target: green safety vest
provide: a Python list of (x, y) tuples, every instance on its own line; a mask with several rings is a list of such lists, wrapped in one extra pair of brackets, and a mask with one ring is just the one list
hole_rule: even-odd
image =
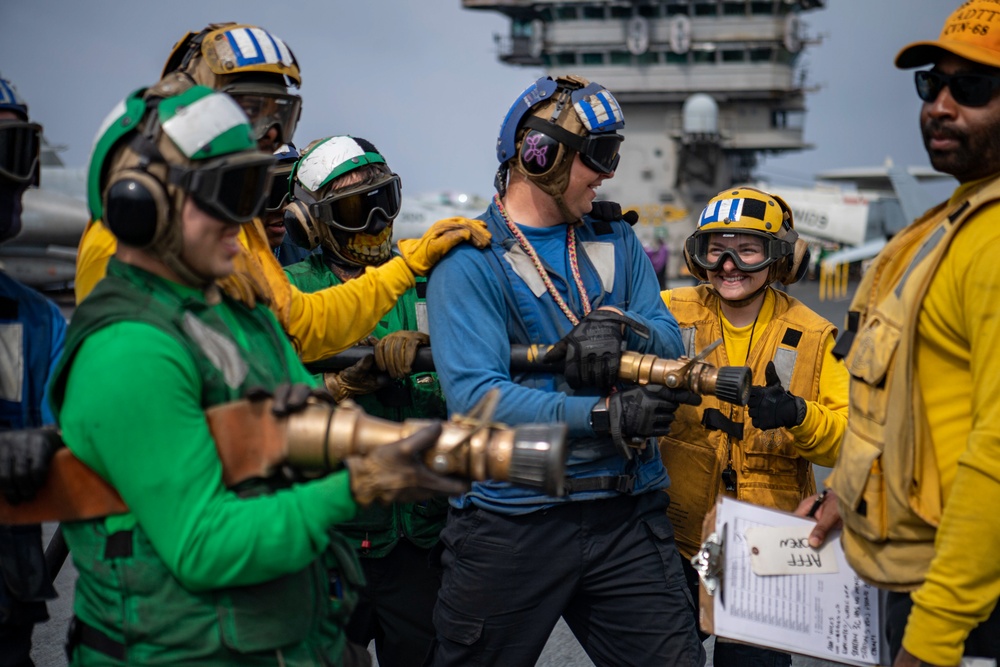
[[(395, 503), (390, 506), (374, 504), (367, 508), (360, 508), (354, 520), (337, 526), (363, 558), (385, 557), (403, 536), (420, 548), (430, 548), (436, 544), (447, 515), (447, 499), (437, 498), (421, 503)], [(398, 422), (411, 418), (447, 418), (445, 402), (436, 373), (415, 373), (403, 380), (397, 380), (386, 390), (353, 398), (368, 414)], [(417, 287), (405, 292), (390, 311), (381, 320), (370, 336), (379, 339), (394, 331), (420, 330), (417, 312), (423, 305), (423, 291), (426, 286), (426, 278), (417, 278)], [(326, 266), (321, 255), (312, 255), (306, 259), (285, 269), (291, 283), (301, 291), (309, 293), (342, 284), (338, 276)]]
[[(175, 579), (157, 554), (140, 525), (121, 531), (121, 516), (64, 524), (64, 532), (80, 574), (75, 595), (90, 598), (87, 608), (100, 610), (102, 617), (81, 619), (125, 646), (125, 661), (117, 661), (85, 645), (75, 648), (72, 664), (156, 664), (243, 665), (248, 664), (319, 665), (338, 664), (345, 642), (343, 630), (365, 580), (352, 550), (344, 538), (331, 531), (331, 547), (307, 568), (262, 584), (197, 592), (187, 590)], [(75, 357), (87, 335), (122, 320), (150, 323), (182, 344), (197, 362), (203, 382), (202, 406), (206, 408), (241, 398), (250, 386), (270, 388), (289, 380), (288, 369), (280, 352), (280, 332), (262, 308), (249, 309), (225, 297), (244, 329), (273, 339), (275, 354), (248, 355), (232, 340), (229, 328), (209, 305), (180, 296), (165, 280), (112, 259), (107, 276), (76, 311), (67, 335), (65, 353), (54, 376), (52, 398), (57, 414), (62, 408), (68, 376)], [(185, 324), (190, 315), (231, 342), (250, 369), (240, 386), (230, 386)], [(251, 480), (233, 490), (243, 496), (264, 495), (288, 484), (273, 480)]]

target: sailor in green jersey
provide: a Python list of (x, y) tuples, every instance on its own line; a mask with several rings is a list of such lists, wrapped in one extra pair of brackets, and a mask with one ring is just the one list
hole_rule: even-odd
[[(72, 664), (322, 665), (367, 663), (367, 653), (346, 654), (342, 627), (350, 610), (348, 587), (363, 582), (352, 552), (332, 527), (355, 516), (357, 502), (395, 501), (402, 482), (427, 475), (414, 454), (433, 443), (433, 430), (376, 450), (368, 458), (347, 458), (347, 469), (303, 483), (278, 475), (227, 488), (205, 410), (263, 390), (273, 392), (277, 409), (285, 413), (304, 404), (303, 385), (313, 384), (269, 309), (245, 306), (222, 294), (215, 282), (233, 271), (240, 227), (261, 211), (274, 158), (258, 150), (247, 118), (232, 98), (199, 85), (171, 97), (155, 87), (148, 90), (140, 122), (96, 154), (107, 224), (120, 242), (107, 276), (75, 313), (51, 395), (68, 448), (120, 492), (129, 512), (64, 526), (79, 574), (69, 648)], [(423, 487), (454, 493), (454, 481), (432, 476)]]
[[(311, 143), (295, 167), (291, 185), (291, 203), (286, 210), (286, 227), (291, 237), (306, 248), (321, 247), (321, 252), (285, 269), (292, 284), (305, 293), (344, 283), (392, 259), (392, 224), (400, 209), (400, 177), (391, 171), (383, 156), (368, 140), (347, 136), (333, 136)], [(436, 544), (447, 514), (447, 502), (441, 498), (422, 503), (396, 503), (389, 507), (375, 506), (360, 510), (356, 519), (338, 527), (360, 555), (367, 582), (347, 629), (348, 639), (366, 646), (373, 638), (381, 667), (418, 664), (427, 653), (434, 636), (432, 614), (440, 582), (440, 572), (429, 564), (430, 551)], [(353, 398), (370, 414), (399, 422), (410, 417), (447, 418), (446, 407), (435, 373), (410, 373), (416, 347), (428, 344), (424, 301), (425, 279), (418, 277), (416, 287), (406, 291), (369, 336), (376, 354), (339, 373), (327, 373), (322, 380), (338, 400)], [(373, 371), (388, 371), (393, 381), (387, 386), (379, 386)]]

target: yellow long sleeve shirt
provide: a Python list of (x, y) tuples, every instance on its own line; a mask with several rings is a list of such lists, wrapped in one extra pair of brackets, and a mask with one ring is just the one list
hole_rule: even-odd
[[(958, 664), (967, 633), (990, 615), (1000, 596), (1000, 527), (990, 514), (1000, 506), (1000, 357), (996, 350), (1000, 335), (1000, 264), (991, 250), (1000, 244), (1000, 204), (993, 204), (969, 219), (957, 234), (929, 286), (919, 314), (915, 351), (917, 379), (941, 477), (943, 514), (935, 539), (935, 554), (924, 583), (912, 596), (914, 603), (903, 639), (904, 648), (922, 660), (937, 664)], [(951, 204), (957, 203), (977, 182), (963, 185), (952, 195)]]
[[(824, 343), (824, 355), (821, 369), (818, 401), (806, 400), (806, 415), (802, 423), (789, 429), (802, 456), (814, 464), (832, 467), (836, 461), (848, 414), (848, 398), (849, 376), (844, 364), (831, 355), (835, 340), (831, 334)], [(751, 324), (741, 327), (733, 326), (720, 312), (720, 318), (723, 328), (727, 358), (737, 363), (748, 358), (752, 331), (762, 332), (769, 325), (774, 313), (774, 296), (768, 291), (755, 325)], [(670, 290), (660, 294), (669, 309), (670, 303)]]
[[(269, 246), (263, 231), (256, 222), (241, 227), (240, 240), (248, 252), (247, 261), (266, 282), (272, 297), (271, 307), (285, 331), (293, 338), (304, 363), (327, 358), (353, 345), (373, 330), (383, 315), (393, 308), (399, 296), (415, 285), (413, 274), (402, 259), (397, 257), (378, 267), (369, 267), (364, 274), (344, 284), (312, 293), (304, 293), (292, 286)], [(102, 222), (94, 221), (85, 230), (78, 249), (76, 272), (76, 298), (78, 305), (105, 275), (108, 261), (117, 249), (116, 239)]]

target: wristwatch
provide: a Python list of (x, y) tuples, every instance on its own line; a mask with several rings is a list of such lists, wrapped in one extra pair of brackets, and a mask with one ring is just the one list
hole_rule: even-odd
[(606, 434), (610, 433), (610, 418), (606, 402), (602, 397), (590, 412), (590, 425), (593, 431), (598, 434)]

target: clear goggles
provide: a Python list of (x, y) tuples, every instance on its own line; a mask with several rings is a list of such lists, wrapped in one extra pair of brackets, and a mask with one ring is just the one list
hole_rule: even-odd
[(313, 218), (339, 230), (355, 233), (362, 232), (369, 228), (375, 216), (380, 216), (386, 221), (392, 221), (399, 214), (401, 205), (401, 178), (396, 174), (389, 174), (375, 183), (366, 183), (338, 192), (309, 206), (310, 213)]
[(196, 168), (188, 168), (170, 165), (170, 182), (188, 193), (202, 209), (222, 220), (238, 224), (248, 223), (261, 214), (268, 196), (268, 187), (274, 166), (274, 159), (271, 155), (243, 154), (210, 161)]
[(0, 120), (0, 176), (17, 184), (38, 185), (40, 168), (41, 125), (17, 120)]
[(265, 93), (235, 88), (226, 91), (239, 105), (248, 117), (258, 140), (262, 139), (273, 126), (278, 128), (277, 144), (290, 142), (299, 117), (301, 108), (301, 98), (295, 95), (274, 93)]
[(686, 240), (686, 251), (696, 265), (707, 271), (720, 271), (728, 258), (738, 270), (748, 273), (760, 271), (778, 260), (793, 254), (794, 245), (786, 241), (763, 233), (745, 232), (736, 233), (726, 232), (704, 232), (693, 235)]

